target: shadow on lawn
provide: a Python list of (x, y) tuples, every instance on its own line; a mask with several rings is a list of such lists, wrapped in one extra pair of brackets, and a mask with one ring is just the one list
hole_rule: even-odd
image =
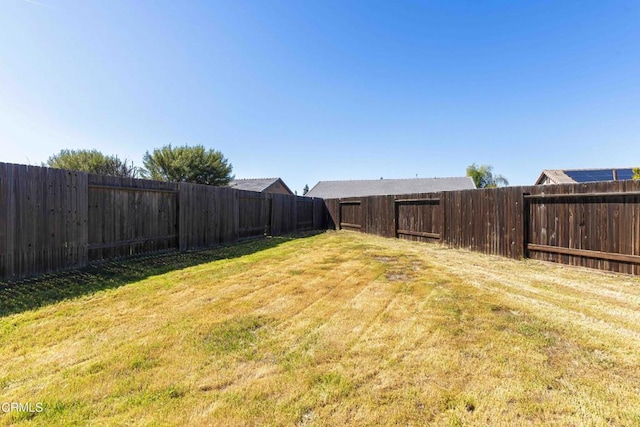
[(156, 275), (218, 260), (235, 258), (272, 248), (286, 242), (319, 234), (322, 231), (317, 231), (289, 235), (250, 240), (228, 245), (192, 252), (174, 252), (140, 255), (96, 264), (77, 270), (49, 274), (10, 283), (0, 283), (0, 317), (22, 312), (103, 290), (115, 288)]

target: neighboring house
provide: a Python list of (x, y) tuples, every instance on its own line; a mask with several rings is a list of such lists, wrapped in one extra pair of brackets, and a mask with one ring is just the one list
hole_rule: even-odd
[(287, 194), (292, 195), (294, 194), (284, 182), (279, 178), (263, 178), (259, 179), (242, 179), (232, 180), (227, 186), (240, 190), (243, 190), (268, 193)]
[(633, 179), (633, 173), (631, 168), (618, 168), (616, 169), (579, 169), (557, 170), (544, 170), (534, 185), (556, 184), (579, 183), (605, 181), (628, 180)]
[(472, 189), (476, 188), (471, 177), (448, 177), (444, 178), (423, 178), (401, 179), (360, 180), (338, 181), (320, 181), (305, 195), (311, 197), (318, 197), (328, 199), (353, 197), (383, 195), (396, 195)]

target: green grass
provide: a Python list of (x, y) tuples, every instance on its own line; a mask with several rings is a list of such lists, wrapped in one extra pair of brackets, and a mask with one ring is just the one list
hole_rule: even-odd
[(118, 261), (81, 271), (45, 277), (0, 288), (0, 402), (42, 403), (45, 411), (0, 413), (0, 425), (351, 425), (638, 425), (640, 421), (640, 279), (527, 261), (516, 261), (425, 244), (343, 232), (330, 232), (298, 238), (267, 239), (190, 254), (169, 254)]
[(249, 354), (256, 345), (258, 340), (259, 330), (264, 327), (266, 322), (264, 320), (254, 316), (234, 318), (213, 326), (203, 339), (203, 343), (206, 349), (216, 355), (241, 352)]
[(55, 273), (7, 283), (0, 282), (0, 317), (36, 308), (46, 305), (108, 289), (115, 288), (150, 277), (218, 260), (232, 259), (268, 249), (293, 239), (308, 237), (316, 234), (311, 232), (294, 236), (270, 237), (266, 239), (249, 240), (244, 242), (208, 250), (181, 253), (175, 252), (137, 256), (93, 265), (78, 271)]

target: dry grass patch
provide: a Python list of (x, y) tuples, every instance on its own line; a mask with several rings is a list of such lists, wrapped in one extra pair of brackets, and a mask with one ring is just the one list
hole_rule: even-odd
[(388, 425), (392, 424), (477, 425), (631, 425), (640, 423), (640, 325), (638, 321), (639, 280), (635, 278), (492, 257), (430, 245), (343, 232), (331, 232), (302, 239), (252, 243), (255, 250), (225, 258), (210, 250), (211, 261), (156, 275), (144, 274), (138, 279), (37, 309), (0, 317), (0, 395), (5, 402), (43, 402), (43, 413), (12, 412), (0, 415), (0, 424), (51, 425), (121, 424), (154, 425)]

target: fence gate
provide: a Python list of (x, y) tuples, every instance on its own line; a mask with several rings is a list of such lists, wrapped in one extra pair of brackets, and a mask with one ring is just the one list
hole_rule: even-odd
[(339, 229), (356, 230), (362, 230), (362, 216), (361, 199), (355, 200), (340, 200), (339, 205)]
[(413, 240), (421, 240), (432, 241), (441, 239), (442, 221), (442, 215), (440, 203), (440, 198), (416, 198), (412, 199), (395, 199), (395, 237)]

